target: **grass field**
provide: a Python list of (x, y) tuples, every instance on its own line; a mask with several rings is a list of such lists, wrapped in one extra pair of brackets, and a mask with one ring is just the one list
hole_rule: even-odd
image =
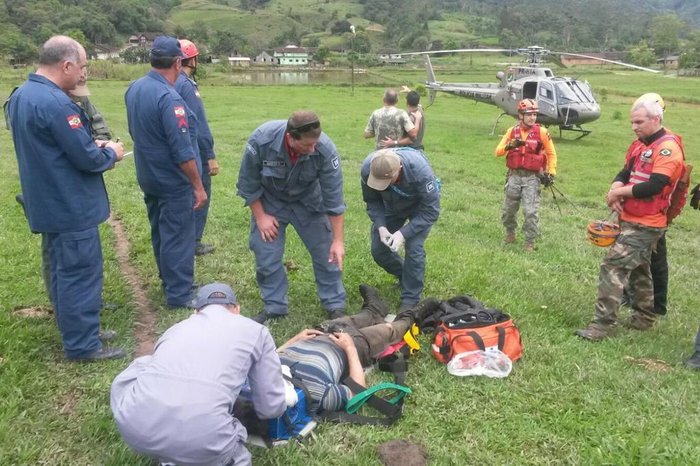
[[(499, 109), (443, 94), (426, 112), (426, 152), (443, 184), (441, 215), (426, 244), (428, 259), (425, 295), (445, 298), (465, 292), (513, 315), (522, 332), (525, 354), (507, 379), (454, 378), (429, 355), (429, 337), (422, 337), (424, 348), (412, 363), (407, 382), (414, 392), (407, 399), (404, 418), (392, 428), (322, 424), (302, 446), (293, 445), (269, 451), (252, 449), (255, 465), (379, 464), (376, 446), (390, 439), (406, 439), (423, 444), (432, 464), (700, 464), (700, 375), (683, 368), (681, 361), (689, 355), (699, 323), (700, 213), (688, 208), (667, 233), (671, 272), (669, 314), (655, 329), (642, 333), (621, 328), (616, 338), (594, 344), (577, 339), (572, 332), (590, 321), (597, 287), (598, 268), (605, 251), (585, 241), (586, 222), (607, 216), (603, 197), (632, 137), (627, 112), (636, 95), (656, 90), (669, 100), (665, 124), (684, 136), (689, 161), (699, 163), (700, 135), (696, 130), (700, 81), (634, 74), (586, 73), (596, 91), (606, 89), (602, 118), (589, 126), (594, 133), (579, 141), (555, 139), (559, 160), (557, 185), (578, 208), (562, 202), (560, 215), (550, 195), (544, 193), (541, 211), (541, 236), (536, 253), (524, 254), (521, 242), (505, 248), (499, 220), (505, 162), (492, 156), (499, 137), (489, 134)], [(49, 305), (40, 278), (40, 238), (30, 234), (20, 208), (13, 199), (19, 188), (16, 163), (8, 131), (0, 131), (0, 169), (5, 177), (0, 192), (0, 464), (145, 465), (151, 461), (130, 451), (119, 437), (108, 409), (111, 379), (128, 364), (126, 360), (83, 365), (64, 363), (59, 335), (51, 318), (27, 318), (16, 314), (16, 309)], [(196, 282), (225, 281), (234, 287), (249, 317), (262, 309), (255, 282), (253, 257), (247, 247), (249, 214), (234, 191), (244, 143), (253, 129), (266, 120), (286, 117), (297, 108), (315, 109), (342, 156), (347, 204), (345, 281), (351, 311), (359, 308), (357, 286), (364, 282), (378, 287), (394, 308), (399, 303), (392, 279), (373, 263), (369, 251), (369, 224), (360, 195), (359, 168), (374, 145), (361, 137), (369, 112), (381, 105), (382, 88), (345, 86), (241, 86), (203, 85), (202, 90), (223, 173), (214, 179), (212, 208), (205, 238), (217, 247), (216, 253), (196, 260)], [(158, 316), (158, 333), (188, 315), (165, 310), (151, 250), (146, 214), (130, 158), (105, 175), (114, 214), (125, 226), (131, 249), (130, 258)], [(290, 233), (286, 257), (300, 267), (290, 274), (290, 318), (269, 325), (277, 343), (325, 317), (316, 297), (310, 261), (298, 238)], [(113, 231), (105, 223), (101, 230), (105, 259), (105, 300), (117, 304), (117, 310), (103, 312), (103, 324), (121, 333), (117, 343), (133, 351), (138, 309), (115, 259)], [(115, 133), (129, 146), (123, 98), (125, 81), (92, 81), (93, 99)], [(392, 82), (414, 86), (424, 75), (413, 71), (388, 75)], [(23, 78), (14, 74), (3, 77), (1, 98)], [(503, 120), (498, 129), (503, 133), (509, 123)], [(464, 75), (465, 82), (484, 79)]]

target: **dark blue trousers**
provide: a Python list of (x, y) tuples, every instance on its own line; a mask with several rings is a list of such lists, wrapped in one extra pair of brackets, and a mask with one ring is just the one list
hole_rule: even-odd
[(102, 304), (103, 272), (103, 260), (98, 228), (94, 227), (89, 229), (76, 232), (56, 233), (43, 233), (49, 255), (50, 271), (50, 294), (54, 307), (58, 327), (61, 334), (65, 353), (68, 358), (80, 358), (102, 347), (98, 336), (100, 325), (99, 315)]
[[(412, 305), (420, 301), (424, 285), (424, 278), (426, 258), (424, 243), (430, 231), (430, 228), (410, 238), (405, 238), (405, 260), (397, 253), (393, 252), (380, 240), (377, 227), (374, 223), (371, 228), (371, 253), (376, 263), (386, 271), (399, 279), (401, 286), (401, 304)], [(409, 220), (405, 217), (386, 216), (386, 226), (389, 232), (393, 233), (397, 231)]]
[(208, 160), (203, 159), (202, 162), (201, 178), (203, 186), (207, 195), (207, 200), (204, 206), (195, 212), (195, 239), (197, 243), (201, 242), (206, 224), (208, 215), (211, 197), (211, 177), (209, 173), (209, 167)]
[(144, 198), (151, 227), (151, 240), (155, 258), (161, 280), (164, 288), (167, 305), (175, 307), (185, 306), (190, 304), (194, 275), (195, 226), (193, 205), (194, 201), (192, 191), (188, 191), (175, 197), (162, 197), (145, 194)]

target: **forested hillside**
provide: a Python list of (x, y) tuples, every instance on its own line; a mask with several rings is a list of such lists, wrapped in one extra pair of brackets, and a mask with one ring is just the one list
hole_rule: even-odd
[[(430, 46), (444, 48), (487, 46), (517, 47), (535, 44), (572, 51), (615, 50), (634, 50), (643, 62), (666, 54), (686, 51), (685, 61), (693, 64), (700, 52), (700, 2), (695, 0), (300, 0), (5, 0), (0, 6), (0, 43), (3, 54), (20, 62), (34, 59), (39, 45), (52, 34), (65, 33), (77, 38), (89, 48), (97, 44), (116, 46), (124, 44), (128, 36), (136, 32), (164, 32), (195, 39), (215, 55), (236, 52), (254, 54), (263, 49), (290, 43), (341, 51), (349, 48), (351, 38), (355, 52), (423, 50)], [(356, 35), (350, 34), (350, 25), (355, 26)]]

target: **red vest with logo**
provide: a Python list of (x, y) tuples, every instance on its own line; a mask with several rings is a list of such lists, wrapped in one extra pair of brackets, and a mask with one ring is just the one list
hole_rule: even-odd
[[(506, 166), (511, 169), (522, 169), (538, 172), (546, 168), (546, 156), (540, 136), (540, 125), (535, 124), (530, 129), (525, 140), (525, 144), (517, 148), (512, 149), (507, 152), (506, 161)], [(521, 140), (521, 135), (520, 126), (517, 125), (511, 129), (511, 141), (516, 140)]]
[[(633, 185), (649, 181), (652, 172), (653, 164), (652, 157), (658, 150), (662, 142), (673, 140), (683, 152), (681, 137), (666, 130), (666, 134), (658, 138), (648, 146), (638, 139), (631, 144), (626, 156), (626, 166), (631, 169), (630, 179), (626, 186)], [(623, 210), (631, 215), (639, 217), (665, 212), (670, 203), (670, 197), (674, 190), (678, 180), (672, 180), (672, 184), (667, 184), (660, 193), (648, 198), (627, 198), (623, 204)]]

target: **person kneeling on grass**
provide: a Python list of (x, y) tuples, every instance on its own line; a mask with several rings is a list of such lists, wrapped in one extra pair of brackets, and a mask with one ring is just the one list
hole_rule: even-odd
[(215, 283), (201, 287), (193, 303), (196, 310), (192, 316), (168, 329), (158, 341), (152, 355), (138, 358), (113, 381), (111, 389), (111, 407), (119, 430), (125, 442), (135, 450), (164, 462), (174, 462), (179, 465), (251, 465), (251, 456), (244, 444), (247, 438), (246, 428), (231, 414), (235, 402), (247, 378), (251, 388), (254, 408), (259, 419), (277, 418), (286, 410), (285, 385), (274, 341), (266, 327), (240, 314), (240, 307), (233, 291), (225, 284)]
[(341, 382), (349, 377), (357, 384), (365, 386), (363, 367), (369, 366), (374, 362), (374, 358), (391, 345), (400, 341), (414, 322), (420, 326), (421, 322), (438, 308), (440, 301), (430, 297), (411, 308), (398, 314), (392, 323), (386, 323), (385, 318), (389, 311), (387, 305), (383, 302), (376, 289), (366, 285), (360, 285), (359, 290), (363, 300), (362, 310), (357, 314), (325, 321), (315, 329), (304, 329), (277, 349), (282, 364), (290, 367), (295, 378), (302, 381), (309, 394), (312, 412), (343, 410), (347, 402), (355, 393)]

